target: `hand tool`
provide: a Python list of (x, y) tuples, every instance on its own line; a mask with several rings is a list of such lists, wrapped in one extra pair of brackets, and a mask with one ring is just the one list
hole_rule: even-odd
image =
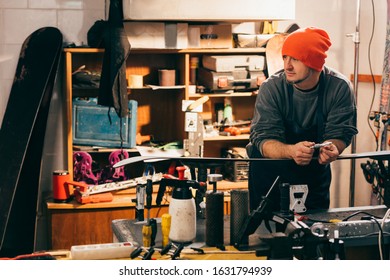
[(160, 254), (162, 255), (166, 255), (166, 254), (170, 255), (172, 260), (176, 260), (176, 259), (180, 258), (180, 254), (184, 248), (184, 243), (180, 243), (176, 244), (171, 242), (161, 250)]
[(263, 196), (257, 209), (253, 210), (247, 218), (242, 228), (241, 229), (237, 239), (237, 243), (234, 245), (238, 250), (243, 240), (250, 235), (253, 234), (263, 221), (272, 220), (273, 215), (271, 210), (270, 199), (268, 198), (270, 194), (276, 185), (279, 184), (280, 176), (277, 177), (270, 188), (265, 196)]
[(151, 247), (151, 242), (152, 230), (151, 226), (147, 224), (148, 225), (144, 225), (142, 229), (143, 242), (143, 246), (146, 247)]
[(332, 144), (332, 142), (322, 142), (324, 143), (319, 143), (314, 145), (309, 148), (313, 149), (318, 149), (322, 147), (327, 146)]
[(162, 235), (162, 247), (164, 247), (168, 245), (169, 243), (169, 235), (171, 223), (171, 215), (167, 213), (166, 213), (162, 215), (161, 225)]
[[(143, 260), (151, 260), (152, 258), (152, 256), (157, 249), (153, 248), (154, 247), (146, 248), (142, 247), (138, 247), (130, 254), (130, 258), (132, 259), (139, 258)], [(145, 250), (145, 252), (141, 257), (141, 252), (142, 254)]]
[(145, 192), (145, 186), (140, 184), (136, 186), (136, 200), (135, 198), (136, 206), (136, 217), (138, 221), (144, 221), (144, 210)]
[(150, 214), (152, 202), (153, 184), (152, 180), (148, 178), (147, 180), (146, 187), (146, 203), (145, 207), (147, 210), (147, 224), (143, 227), (142, 231), (143, 235), (143, 242), (145, 247), (150, 247), (155, 245), (155, 240), (157, 232), (157, 224), (155, 219), (150, 219)]
[(193, 110), (199, 106), (203, 104), (209, 100), (209, 96), (205, 95), (207, 96), (204, 96), (198, 99), (189, 105), (186, 109), (186, 111), (191, 111)]

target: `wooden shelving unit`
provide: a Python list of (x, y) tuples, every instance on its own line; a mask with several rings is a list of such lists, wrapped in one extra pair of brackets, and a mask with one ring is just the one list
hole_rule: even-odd
[[(132, 49), (127, 64), (127, 75), (135, 74), (144, 76), (144, 84), (158, 85), (158, 75), (157, 70), (161, 68), (177, 69), (177, 83), (185, 87), (178, 89), (167, 89), (153, 90), (147, 87), (139, 89), (129, 89), (129, 99), (138, 100), (137, 132), (143, 135), (153, 135), (154, 139), (168, 142), (185, 139), (187, 135), (184, 131), (184, 114), (181, 110), (181, 101), (190, 99), (196, 100), (205, 94), (190, 94), (189, 88), (190, 84), (190, 60), (192, 56), (200, 57), (205, 54), (233, 55), (237, 54), (265, 54), (265, 48), (234, 48), (230, 49), (185, 49), (181, 50), (171, 49)], [(76, 94), (97, 95), (97, 90), (93, 91), (72, 90), (72, 73), (83, 64), (88, 69), (100, 71), (105, 50), (92, 48), (64, 48), (65, 58), (65, 80), (67, 123), (68, 169), (72, 170), (72, 154), (73, 150), (72, 135), (72, 99)], [(212, 93), (207, 95), (211, 98), (204, 106), (203, 119), (215, 120), (214, 107), (215, 103), (222, 103), (225, 97), (232, 98), (233, 112), (235, 119), (251, 119), (256, 96), (256, 92), (234, 92), (232, 93)], [(238, 136), (222, 136), (205, 138), (204, 156), (220, 156), (220, 150), (234, 145), (243, 146), (248, 142), (248, 134)]]

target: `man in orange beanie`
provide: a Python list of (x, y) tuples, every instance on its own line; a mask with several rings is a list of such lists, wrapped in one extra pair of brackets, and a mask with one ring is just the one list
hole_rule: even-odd
[[(282, 47), (282, 56), (284, 63), (284, 68), (268, 78), (261, 86), (257, 97), (251, 127), (250, 142), (247, 147), (248, 155), (252, 157), (261, 157), (273, 159), (293, 159), (289, 161), (265, 161), (251, 162), (249, 179), (250, 205), (252, 209), (256, 209), (262, 197), (266, 194), (276, 177), (280, 176), (282, 182), (292, 185), (308, 185), (308, 194), (305, 205), (307, 209), (328, 209), (330, 204), (329, 191), (331, 179), (330, 163), (335, 160), (351, 142), (353, 137), (357, 133), (356, 124), (356, 103), (351, 84), (344, 75), (324, 65), (331, 42), (327, 32), (319, 28), (311, 27), (297, 30), (287, 36)], [(270, 198), (276, 210), (280, 207), (280, 195), (277, 188), (272, 193)], [(326, 142), (329, 144), (318, 148), (315, 144)]]

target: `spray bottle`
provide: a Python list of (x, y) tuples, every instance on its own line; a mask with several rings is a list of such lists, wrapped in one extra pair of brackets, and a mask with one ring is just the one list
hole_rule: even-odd
[(179, 178), (171, 176), (162, 178), (156, 200), (156, 204), (160, 206), (164, 194), (167, 186), (173, 187), (172, 197), (170, 201), (169, 209), (169, 213), (171, 216), (171, 223), (169, 237), (170, 241), (181, 243), (190, 243), (196, 238), (196, 210), (195, 201), (193, 197), (191, 189), (198, 189), (202, 183), (192, 180), (188, 180), (184, 178), (184, 171), (185, 167), (181, 167), (177, 167), (179, 174)]

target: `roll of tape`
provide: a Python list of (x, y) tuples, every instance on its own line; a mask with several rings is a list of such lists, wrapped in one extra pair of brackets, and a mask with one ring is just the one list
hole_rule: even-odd
[(143, 86), (143, 76), (141, 75), (129, 75), (128, 78), (128, 86), (131, 88), (142, 88)]
[(57, 171), (53, 171), (53, 176), (52, 180), (53, 186), (53, 198), (55, 202), (59, 202), (61, 203), (68, 202), (70, 198), (70, 194), (69, 190), (68, 183), (71, 180), (69, 172), (66, 170), (55, 170)]

